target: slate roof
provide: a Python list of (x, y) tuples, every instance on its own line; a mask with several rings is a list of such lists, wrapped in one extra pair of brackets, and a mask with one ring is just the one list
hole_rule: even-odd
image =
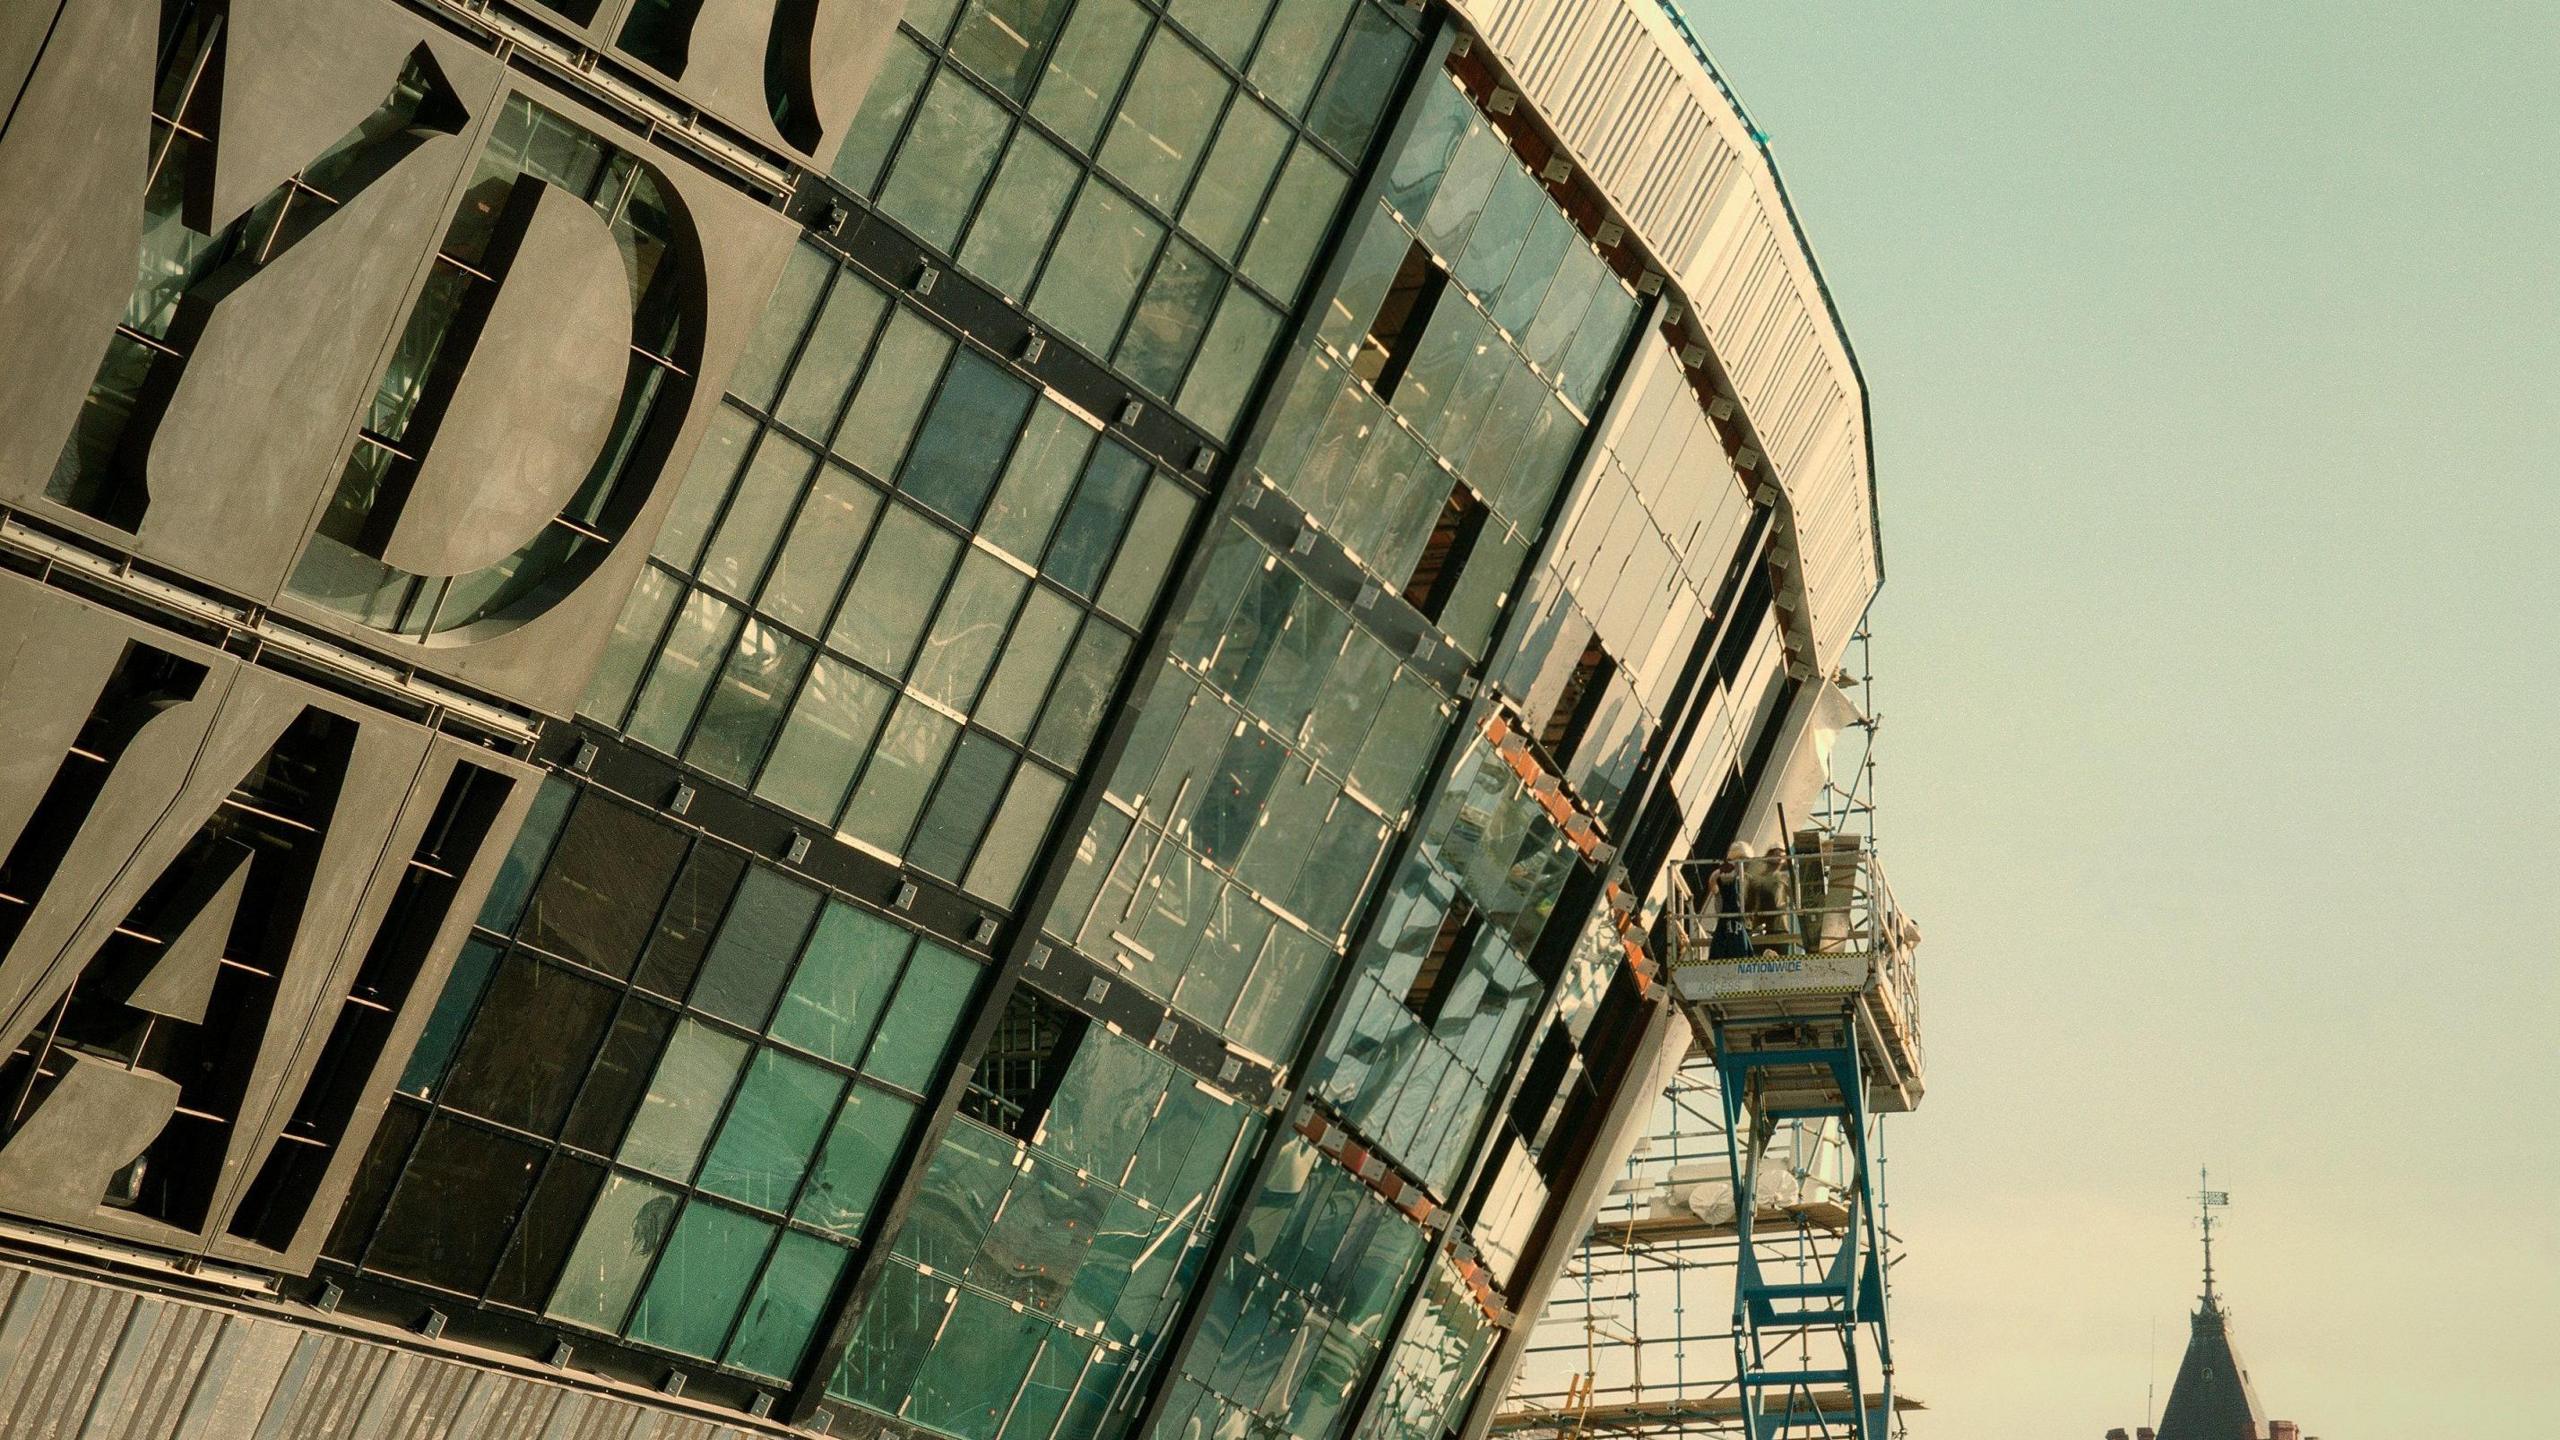
[(2191, 1336), (2159, 1424), (2157, 1440), (2254, 1440), (2266, 1433), (2266, 1419), (2245, 1369), (2232, 1345), (2228, 1314), (2209, 1290), (2192, 1318)]

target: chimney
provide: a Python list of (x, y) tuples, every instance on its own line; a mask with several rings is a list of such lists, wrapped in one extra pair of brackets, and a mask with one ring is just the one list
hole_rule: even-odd
[(2277, 1420), (2269, 1422), (2269, 1431), (2268, 1440), (2301, 1440), (2298, 1424), (2290, 1421)]
[(2105, 1440), (2128, 1440), (2127, 1431), (2120, 1426), (2109, 1430), (2106, 1434)]
[(2157, 1440), (2153, 1428), (2147, 1426), (2138, 1428), (2135, 1433), (2135, 1440)]

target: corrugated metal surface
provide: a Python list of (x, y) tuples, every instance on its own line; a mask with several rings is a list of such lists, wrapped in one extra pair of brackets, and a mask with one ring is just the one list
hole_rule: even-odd
[(1799, 569), (1817, 661), (1827, 672), (1880, 581), (1862, 400), (1854, 365), (1830, 317), (1809, 257), (1796, 240), (1774, 177), (1748, 129), (1652, 0), (1456, 0), (1456, 8), (1486, 41), (1578, 162), (1686, 293), (1765, 448), (1799, 530)]
[(745, 1428), (629, 1398), (257, 1315), (135, 1291), (103, 1281), (0, 1263), (0, 1436), (10, 1440), (743, 1440), (788, 1433), (776, 1428)]

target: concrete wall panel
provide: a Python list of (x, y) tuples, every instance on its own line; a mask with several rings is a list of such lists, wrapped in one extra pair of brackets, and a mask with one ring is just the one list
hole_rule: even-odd
[[(0, 503), (27, 503), (43, 495), (134, 284), (150, 136), (149, 111), (158, 7), (121, 0), (68, 0), (0, 136), (0, 216), (8, 217), (9, 243), (0, 246), (0, 330), (18, 359), (0, 370)], [(10, 46), (23, 52), (22, 21), (12, 19)]]

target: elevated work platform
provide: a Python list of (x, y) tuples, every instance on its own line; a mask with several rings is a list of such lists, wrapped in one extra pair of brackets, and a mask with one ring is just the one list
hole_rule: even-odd
[[(1673, 989), (1702, 1040), (1747, 1050), (1832, 1049), (1841, 1023), (1854, 1026), (1868, 1110), (1896, 1114), (1917, 1108), (1926, 1085), (1914, 961), (1918, 928), (1895, 906), (1870, 842), (1859, 836), (1806, 831), (1769, 855), (1683, 865), (1676, 876), (1671, 911)], [(1845, 1079), (1809, 1065), (1765, 1079), (1772, 1090), (1786, 1090), (1790, 1078), (1815, 1093), (1833, 1092)]]

